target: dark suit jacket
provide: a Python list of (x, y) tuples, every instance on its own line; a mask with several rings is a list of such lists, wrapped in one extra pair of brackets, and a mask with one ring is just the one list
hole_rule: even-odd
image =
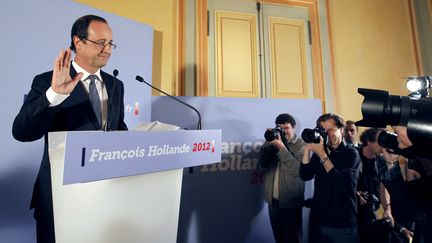
[[(92, 109), (86, 90), (81, 81), (77, 84), (70, 96), (59, 105), (54, 107), (49, 107), (49, 102), (46, 97), (45, 93), (49, 89), (53, 72), (51, 71), (36, 76), (33, 81), (31, 89), (19, 113), (14, 120), (12, 132), (15, 139), (22, 141), (35, 141), (45, 136), (45, 143), (43, 157), (34, 188), (30, 207), (35, 209), (35, 218), (42, 217), (47, 213), (52, 212), (52, 197), (50, 167), (48, 152), (48, 132), (59, 131), (74, 131), (95, 130), (99, 129), (98, 121)], [(122, 82), (114, 77), (102, 71), (101, 76), (107, 90), (108, 96), (108, 106), (107, 127), (111, 130), (127, 130), (127, 126), (124, 122), (124, 87)], [(76, 72), (71, 65), (71, 77), (76, 76)]]

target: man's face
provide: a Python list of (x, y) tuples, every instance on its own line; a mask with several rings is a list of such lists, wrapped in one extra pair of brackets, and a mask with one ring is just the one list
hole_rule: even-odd
[(353, 143), (357, 141), (358, 132), (356, 127), (355, 124), (348, 124), (345, 129), (345, 138), (347, 142)]
[(286, 139), (288, 140), (294, 136), (295, 131), (291, 124), (289, 123), (285, 123), (283, 124), (277, 124), (277, 126), (285, 130), (286, 135)]
[(378, 142), (374, 142), (368, 141), (367, 144), (367, 146), (374, 155), (380, 155), (382, 153), (382, 149), (379, 145)]
[(337, 128), (335, 121), (333, 119), (329, 119), (329, 120), (321, 122), (320, 124), (322, 128), (326, 131), (328, 135), (329, 145), (330, 147), (337, 148), (342, 141), (342, 138), (343, 128)]
[(99, 42), (103, 42), (107, 43), (112, 41), (112, 33), (111, 29), (108, 24), (103, 22), (97, 21), (92, 21), (88, 28), (88, 35), (87, 40), (81, 40), (77, 37), (74, 37), (74, 41), (76, 49), (76, 56), (75, 61), (87, 71), (92, 73), (103, 67), (107, 64), (111, 54), (112, 50), (111, 45), (107, 44), (103, 47), (90, 41)]

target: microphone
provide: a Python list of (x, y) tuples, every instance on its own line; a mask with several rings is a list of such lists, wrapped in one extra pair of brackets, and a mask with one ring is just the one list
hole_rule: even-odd
[(201, 130), (201, 116), (198, 110), (192, 106), (171, 95), (150, 84), (144, 80), (141, 76), (137, 75), (135, 79), (140, 82), (144, 83), (154, 89), (177, 101), (193, 110), (197, 113), (198, 117), (197, 130)]
[[(106, 131), (110, 131), (111, 129), (108, 121), (110, 112), (111, 112), (112, 108), (112, 101), (115, 90), (115, 89), (117, 82), (118, 81), (114, 80), (113, 81), (113, 86), (110, 92), (108, 101), (109, 105), (108, 108), (109, 106), (107, 113), (107, 117), (104, 125), (103, 126), (103, 130)], [(117, 78), (118, 74), (119, 76), (119, 71), (116, 69), (113, 70), (113, 75), (116, 80)]]

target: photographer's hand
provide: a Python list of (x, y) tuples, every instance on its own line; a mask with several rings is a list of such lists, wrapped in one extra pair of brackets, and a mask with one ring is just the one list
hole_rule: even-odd
[(400, 231), (400, 233), (402, 233), (411, 243), (412, 237), (413, 239), (414, 234), (413, 232), (404, 227), (402, 227)]
[(324, 149), (323, 142), (323, 140), (321, 136), (320, 138), (320, 143), (306, 143), (306, 147), (311, 151), (316, 154), (322, 159), (326, 157), (327, 157), (327, 155)]
[(320, 137), (320, 142), (319, 144), (313, 143), (307, 143), (305, 146), (305, 151), (307, 147), (307, 149), (315, 153), (320, 159), (327, 173), (328, 172), (335, 166), (333, 164), (328, 157), (326, 152), (325, 152), (323, 143), (323, 139), (324, 138)]
[(397, 135), (398, 135), (397, 138), (398, 144), (400, 149), (404, 149), (413, 145), (411, 140), (409, 138), (407, 132), (407, 127), (405, 126), (392, 126), (392, 127)]
[(390, 219), (391, 225), (393, 228), (394, 226), (394, 219), (393, 217), (390, 209), (384, 209), (383, 215), (382, 218), (386, 218)]
[(282, 148), (286, 148), (280, 136), (280, 134), (277, 134), (277, 139), (274, 139), (274, 140), (270, 142), (273, 146), (279, 150), (284, 149)]
[(407, 169), (406, 172), (406, 181), (411, 181), (416, 179), (420, 179), (421, 177), (420, 173), (412, 169)]
[(367, 204), (367, 201), (363, 198), (362, 193), (361, 191), (357, 191), (356, 193), (359, 199), (359, 203), (360, 205), (364, 205)]

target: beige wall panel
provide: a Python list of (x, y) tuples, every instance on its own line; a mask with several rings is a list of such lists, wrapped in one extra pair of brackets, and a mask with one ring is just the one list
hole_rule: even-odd
[(272, 68), (272, 98), (307, 98), (308, 82), (307, 75), (305, 42), (304, 23), (305, 22), (301, 21), (279, 18), (275, 18), (271, 17), (269, 20), (271, 58)]
[(216, 12), (216, 55), (217, 91), (217, 96), (234, 97), (258, 97), (257, 63), (256, 22), (256, 18), (254, 15), (223, 12)]
[(336, 0), (328, 0), (331, 23), (334, 68), (335, 72), (335, 87), (340, 97), (336, 104), (337, 110), (344, 118), (356, 120), (361, 118), (361, 104), (364, 96), (357, 94), (357, 87), (388, 90), (393, 94), (406, 95), (405, 84), (405, 77), (417, 74), (417, 70), (415, 46), (410, 17), (409, 0), (366, 0), (358, 1)]
[[(173, 94), (178, 94), (177, 83), (178, 78), (177, 73), (177, 62), (176, 57), (177, 49), (177, 35), (178, 13), (178, 0), (160, 0), (156, 1), (146, 0), (129, 0), (125, 1), (103, 0), (76, 0), (74, 1), (91, 6), (102, 10), (147, 24), (152, 25), (154, 29), (154, 39), (155, 41), (153, 53), (153, 69), (152, 73), (153, 79), (153, 84), (167, 92)], [(115, 39), (115, 31), (114, 36)]]

